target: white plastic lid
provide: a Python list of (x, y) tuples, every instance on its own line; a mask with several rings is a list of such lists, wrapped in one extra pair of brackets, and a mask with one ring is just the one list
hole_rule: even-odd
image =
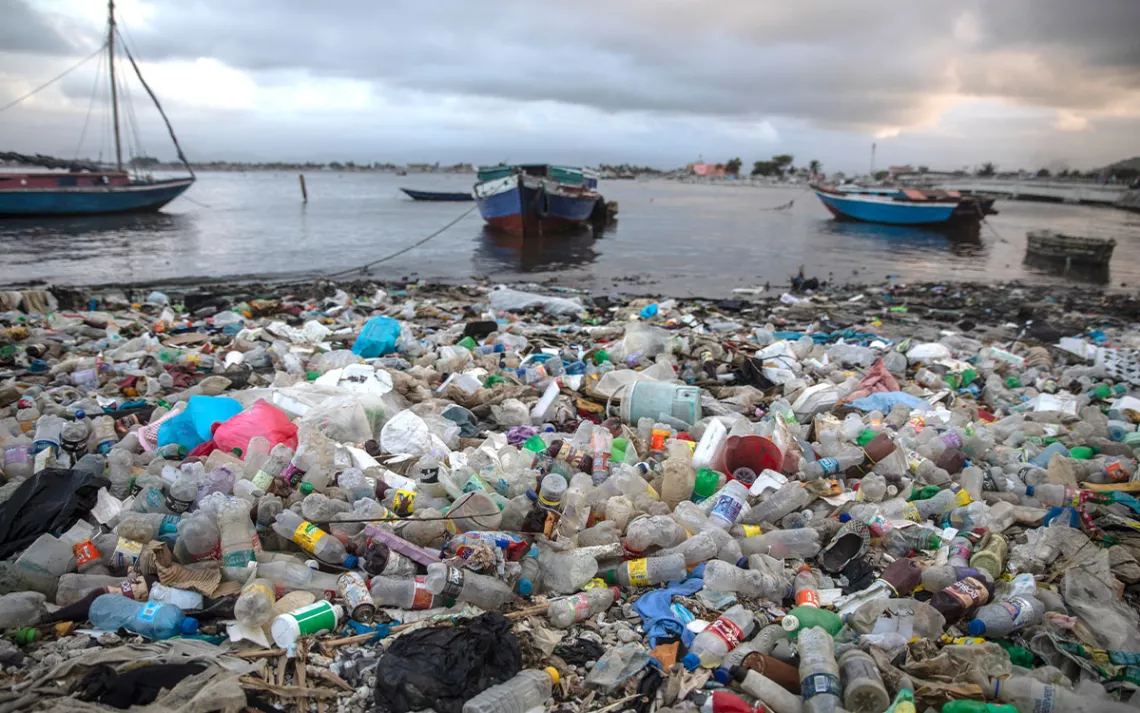
[(293, 617), (287, 616), (278, 616), (273, 621), (271, 627), (271, 634), (276, 645), (280, 648), (288, 648), (296, 644), (301, 632), (298, 623)]

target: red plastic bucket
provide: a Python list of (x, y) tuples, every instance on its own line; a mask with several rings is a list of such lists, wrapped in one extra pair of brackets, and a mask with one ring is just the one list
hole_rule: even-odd
[(770, 469), (780, 473), (783, 463), (783, 455), (779, 448), (769, 439), (758, 436), (735, 436), (729, 438), (726, 443), (723, 457), (725, 472), (730, 478), (735, 471), (740, 468), (746, 468), (758, 475), (765, 469)]

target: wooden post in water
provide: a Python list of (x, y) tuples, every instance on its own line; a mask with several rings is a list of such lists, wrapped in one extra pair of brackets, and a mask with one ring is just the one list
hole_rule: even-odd
[(303, 174), (299, 174), (299, 179), (302, 196), (304, 204), (307, 204), (308, 200), (305, 178)]

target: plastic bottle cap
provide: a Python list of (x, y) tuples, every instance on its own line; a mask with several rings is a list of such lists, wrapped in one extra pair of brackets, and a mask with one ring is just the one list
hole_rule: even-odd
[(726, 668), (721, 667), (715, 670), (713, 676), (714, 680), (723, 685), (729, 684), (732, 678), (730, 671)]
[(300, 492), (305, 495), (311, 494), (314, 490), (313, 484), (308, 482), (303, 482), (300, 487)]
[(694, 671), (700, 667), (700, 659), (698, 655), (694, 653), (687, 653), (681, 660), (682, 665), (690, 672)]
[(617, 584), (616, 570), (610, 569), (601, 573), (601, 577), (607, 585), (612, 585)]
[(785, 631), (790, 632), (795, 631), (800, 625), (799, 619), (794, 615), (788, 614), (783, 617), (781, 624), (782, 627)]
[(344, 567), (348, 569), (355, 569), (358, 563), (358, 558), (354, 555), (347, 555), (344, 561)]
[(183, 635), (192, 635), (197, 633), (199, 627), (199, 623), (197, 619), (193, 617), (185, 617), (181, 625), (181, 630)]
[(967, 629), (970, 636), (980, 636), (984, 634), (986, 630), (986, 626), (984, 622), (976, 619), (968, 622)]
[(850, 513), (842, 513), (839, 517), (839, 521), (842, 523), (846, 523), (852, 519)]
[(543, 669), (552, 679), (552, 685), (557, 685), (560, 680), (560, 675), (556, 668), (551, 667), (547, 667)]
[(518, 582), (518, 593), (523, 596), (528, 596), (532, 594), (533, 590), (533, 585), (529, 578), (523, 577)]

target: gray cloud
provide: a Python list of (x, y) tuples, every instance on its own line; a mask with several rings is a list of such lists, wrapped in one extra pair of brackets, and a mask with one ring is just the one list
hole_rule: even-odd
[(31, 9), (24, 0), (0, 0), (0, 51), (57, 55), (70, 53), (76, 49), (64, 37), (45, 15)]

